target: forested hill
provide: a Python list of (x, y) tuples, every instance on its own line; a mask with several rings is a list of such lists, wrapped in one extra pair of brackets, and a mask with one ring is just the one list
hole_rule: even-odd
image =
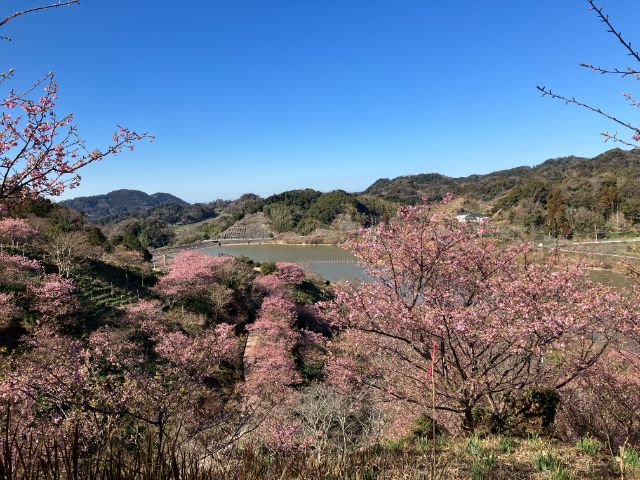
[(620, 149), (613, 149), (591, 159), (572, 156), (548, 160), (534, 167), (522, 167), (481, 175), (453, 178), (437, 174), (425, 174), (378, 180), (365, 191), (369, 195), (389, 201), (405, 204), (415, 203), (425, 196), (431, 199), (438, 199), (449, 191), (459, 198), (463, 198), (465, 209), (477, 210), (528, 230), (564, 236), (587, 233), (598, 229), (632, 232), (640, 228), (640, 150), (625, 151)]
[(392, 179), (379, 179), (366, 189), (366, 193), (404, 204), (412, 204), (417, 202), (424, 196), (435, 199), (440, 198), (448, 192), (466, 199), (497, 204), (501, 196), (506, 195), (513, 199), (516, 193), (508, 194), (513, 189), (522, 190), (521, 186), (533, 182), (543, 182), (548, 190), (555, 187), (566, 189), (568, 196), (573, 197), (572, 192), (599, 186), (603, 182), (618, 178), (623, 184), (628, 180), (637, 180), (640, 176), (640, 150), (625, 151), (618, 149), (613, 149), (591, 159), (572, 156), (548, 160), (533, 167), (523, 166), (482, 175), (472, 175), (465, 177), (454, 178), (434, 173), (403, 176)]
[(77, 211), (85, 213), (89, 217), (93, 219), (99, 219), (115, 215), (137, 213), (155, 207), (163, 205), (172, 204), (183, 206), (189, 205), (188, 203), (175, 196), (168, 193), (157, 193), (150, 195), (141, 191), (135, 190), (121, 189), (102, 195), (79, 197), (69, 200), (60, 203)]
[(340, 190), (325, 193), (310, 189), (293, 190), (263, 198), (253, 194), (246, 194), (234, 201), (220, 200), (204, 204), (188, 204), (168, 194), (147, 195), (137, 191), (119, 191), (103, 196), (80, 198), (63, 203), (67, 206), (84, 212), (95, 222), (108, 225), (115, 235), (138, 238), (145, 247), (156, 247), (177, 242), (182, 243), (214, 238), (248, 215), (264, 214), (269, 228), (277, 235), (293, 232), (297, 235), (311, 235), (317, 233), (353, 231), (359, 227), (372, 225), (393, 214), (399, 205), (418, 203), (423, 197), (437, 201), (449, 192), (454, 193), (463, 209), (482, 213), (536, 235), (591, 235), (596, 230), (636, 233), (640, 228), (640, 150), (628, 151), (613, 149), (594, 158), (568, 157), (548, 160), (534, 167), (524, 166), (482, 175), (454, 178), (435, 173), (406, 176), (378, 180), (363, 192), (351, 193)]

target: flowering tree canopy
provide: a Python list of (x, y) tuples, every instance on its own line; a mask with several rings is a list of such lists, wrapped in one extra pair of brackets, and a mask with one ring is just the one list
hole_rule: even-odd
[(355, 383), (369, 387), (388, 400), (400, 400), (421, 413), (429, 403), (429, 376), (434, 341), (439, 353), (435, 370), (438, 409), (443, 420), (461, 418), (463, 428), (474, 428), (478, 412), (485, 412), (498, 423), (507, 419), (526, 390), (537, 386), (559, 389), (569, 384), (598, 360), (614, 337), (616, 328), (630, 313), (623, 308), (616, 294), (608, 288), (592, 284), (581, 270), (548, 263), (534, 264), (528, 261), (528, 247), (524, 245), (502, 245), (488, 226), (459, 223), (439, 206), (425, 205), (400, 209), (397, 218), (368, 231), (351, 243), (352, 250), (363, 262), (374, 281), (338, 289), (336, 299), (328, 308), (329, 317), (342, 333), (335, 345), (337, 353), (330, 368), (334, 381), (346, 385)]
[(38, 235), (38, 231), (31, 226), (26, 220), (17, 218), (5, 218), (0, 221), (0, 240), (15, 245), (16, 243), (25, 242), (34, 238)]
[(75, 290), (75, 286), (72, 280), (56, 274), (45, 275), (41, 283), (30, 285), (29, 289), (33, 296), (33, 307), (41, 315), (37, 323), (44, 323), (64, 317), (76, 311), (78, 306), (77, 301), (73, 293)]
[[(65, 189), (76, 187), (80, 181), (79, 170), (85, 166), (109, 155), (117, 154), (124, 148), (134, 149), (134, 143), (149, 136), (121, 127), (113, 135), (111, 145), (102, 150), (88, 150), (85, 144), (78, 135), (77, 128), (73, 123), (73, 115), (69, 114), (59, 117), (55, 110), (58, 88), (52, 74), (50, 74), (30, 88), (22, 92), (11, 91), (0, 103), (0, 173), (2, 180), (0, 184), (0, 206), (6, 209), (27, 198), (60, 195)], [(44, 85), (44, 94), (38, 98), (32, 98), (31, 93)]]
[(171, 262), (168, 274), (161, 277), (155, 288), (156, 292), (162, 295), (175, 300), (183, 300), (186, 298), (197, 296), (212, 285), (215, 279), (215, 269), (233, 261), (233, 257), (216, 257), (208, 256), (196, 251), (184, 251), (175, 256)]

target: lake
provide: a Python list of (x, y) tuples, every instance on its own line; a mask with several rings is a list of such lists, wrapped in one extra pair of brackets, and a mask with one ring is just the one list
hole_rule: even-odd
[[(277, 262), (281, 261), (297, 263), (302, 266), (305, 270), (318, 273), (324, 278), (333, 282), (341, 280), (360, 280), (366, 277), (361, 269), (357, 264), (356, 258), (349, 252), (336, 246), (312, 245), (255, 244), (233, 245), (214, 246), (198, 249), (203, 253), (213, 256), (221, 255), (246, 256), (257, 262)], [(620, 287), (626, 285), (628, 281), (623, 274), (607, 270), (590, 270), (589, 274), (594, 281), (611, 285), (615, 287)]]
[(364, 275), (362, 269), (358, 267), (356, 258), (350, 252), (335, 246), (313, 245), (251, 244), (249, 245), (229, 245), (215, 246), (199, 249), (203, 253), (213, 256), (221, 255), (246, 256), (257, 262), (290, 262), (297, 263), (306, 270), (318, 273), (324, 278), (330, 281), (362, 279)]

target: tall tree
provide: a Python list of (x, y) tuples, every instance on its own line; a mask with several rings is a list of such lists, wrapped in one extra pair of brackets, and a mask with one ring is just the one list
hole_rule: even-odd
[(437, 346), (438, 356), (435, 371), (437, 420), (452, 428), (474, 429), (483, 417), (491, 419), (492, 428), (499, 428), (513, 420), (515, 411), (528, 390), (540, 386), (552, 389), (563, 389), (597, 362), (615, 336), (615, 328), (629, 312), (621, 308), (616, 294), (605, 286), (592, 284), (581, 270), (554, 263), (533, 264), (529, 260), (528, 245), (502, 245), (488, 226), (459, 223), (439, 206), (422, 205), (400, 209), (396, 218), (369, 231), (351, 244), (352, 251), (363, 261), (374, 281), (338, 288), (336, 300), (328, 307), (329, 317), (341, 332), (334, 345), (335, 355), (330, 368), (332, 380), (344, 386), (367, 388), (387, 402), (400, 402), (405, 410), (423, 413), (430, 404), (428, 383), (434, 342)]

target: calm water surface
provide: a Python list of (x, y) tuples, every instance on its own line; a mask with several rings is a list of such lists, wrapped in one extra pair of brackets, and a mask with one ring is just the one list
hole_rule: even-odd
[[(258, 262), (274, 262), (283, 261), (296, 263), (302, 266), (305, 270), (315, 272), (330, 281), (347, 280), (361, 280), (367, 278), (362, 270), (357, 264), (356, 258), (350, 252), (335, 246), (315, 246), (264, 244), (213, 246), (199, 250), (208, 255), (216, 256), (220, 254), (238, 256), (244, 255)], [(591, 270), (590, 275), (594, 281), (618, 287), (626, 285), (628, 281), (623, 274), (610, 271), (599, 271)]]
[(243, 245), (213, 246), (199, 250), (208, 255), (216, 256), (220, 254), (238, 256), (244, 255), (258, 262), (274, 262), (283, 261), (297, 263), (306, 270), (318, 273), (329, 281), (363, 279), (364, 277), (363, 271), (358, 267), (356, 258), (346, 250), (333, 246), (280, 245), (276, 244), (254, 244), (252, 245)]

